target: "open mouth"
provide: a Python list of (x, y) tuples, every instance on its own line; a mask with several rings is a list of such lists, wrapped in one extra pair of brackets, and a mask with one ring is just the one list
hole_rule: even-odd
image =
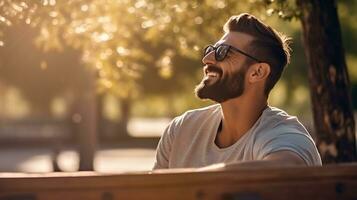
[(204, 67), (204, 72), (203, 83), (206, 85), (211, 85), (219, 81), (221, 77), (223, 72), (221, 68), (217, 67), (218, 66), (209, 65)]
[(218, 77), (219, 76), (218, 72), (206, 72), (206, 76), (211, 77)]
[(208, 77), (216, 78), (221, 76), (222, 72), (222, 71), (219, 67), (211, 65), (207, 66), (206, 66), (204, 70), (205, 76)]

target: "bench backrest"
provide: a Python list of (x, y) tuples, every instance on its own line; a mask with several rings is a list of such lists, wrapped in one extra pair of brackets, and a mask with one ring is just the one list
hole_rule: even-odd
[(213, 199), (232, 200), (281, 200), (321, 199), (325, 200), (334, 199), (357, 199), (357, 165), (352, 164), (348, 165), (333, 165), (321, 167), (298, 167), (263, 169), (252, 169), (228, 171), (204, 172), (190, 172), (186, 170), (171, 170), (153, 174), (146, 172), (115, 174), (103, 174), (91, 172), (35, 174), (0, 173), (0, 200), (75, 200), (123, 200), (127, 199), (144, 200), (158, 199), (171, 200), (179, 199), (190, 200), (209, 200)]

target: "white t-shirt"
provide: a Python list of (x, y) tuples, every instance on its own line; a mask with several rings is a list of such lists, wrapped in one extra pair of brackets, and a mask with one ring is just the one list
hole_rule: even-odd
[(218, 128), (222, 119), (222, 110), (220, 104), (217, 104), (203, 108), (189, 111), (173, 119), (166, 129), (158, 145), (156, 155), (156, 161), (154, 165), (154, 169), (170, 168), (188, 168), (201, 167), (217, 163), (227, 163), (243, 161), (261, 160), (269, 154), (277, 151), (286, 150), (292, 151), (299, 155), (309, 166), (317, 165), (321, 165), (321, 159), (313, 139), (296, 117), (290, 116), (285, 112), (279, 109), (268, 106), (250, 130), (245, 133), (237, 142), (230, 146), (225, 148), (219, 148), (215, 143)]

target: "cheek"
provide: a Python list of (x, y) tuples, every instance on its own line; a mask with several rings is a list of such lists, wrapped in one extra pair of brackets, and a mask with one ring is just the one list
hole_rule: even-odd
[(242, 68), (245, 63), (245, 60), (243, 58), (239, 57), (234, 57), (229, 59), (228, 58), (227, 63), (231, 66), (233, 70), (238, 70)]
[(235, 61), (230, 61), (226, 71), (231, 74), (236, 74), (241, 71), (243, 66), (241, 66), (242, 63)]
[(238, 75), (237, 74), (242, 68), (244, 63), (241, 61), (244, 59), (239, 59), (235, 57), (229, 57), (220, 64), (222, 65), (220, 65), (223, 71), (222, 78), (233, 78), (234, 75)]

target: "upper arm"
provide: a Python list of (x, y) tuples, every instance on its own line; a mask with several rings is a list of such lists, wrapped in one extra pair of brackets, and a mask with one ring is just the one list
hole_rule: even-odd
[(263, 159), (259, 160), (246, 161), (227, 163), (220, 163), (211, 165), (201, 168), (198, 169), (198, 171), (205, 171), (226, 170), (230, 170), (248, 168), (250, 169), (255, 168), (277, 167), (295, 165), (293, 166), (300, 165), (307, 165), (305, 161), (297, 154), (291, 151), (283, 150), (285, 151), (279, 151), (266, 155)]
[(289, 131), (291, 132), (286, 132), (275, 134), (271, 137), (265, 136), (264, 141), (260, 139), (260, 144), (257, 153), (257, 160), (270, 159), (277, 159), (286, 158), (295, 162), (299, 162), (301, 159), (305, 164), (310, 166), (315, 165), (321, 165), (321, 159), (316, 147), (315, 143), (309, 135), (303, 133), (295, 132)]
[(286, 150), (280, 150), (282, 151), (277, 151), (269, 154), (264, 157), (263, 160), (268, 161), (280, 162), (285, 164), (298, 165), (307, 165), (307, 163), (296, 153), (292, 151)]
[(169, 163), (171, 151), (174, 139), (175, 123), (176, 118), (170, 122), (170, 123), (166, 128), (158, 144), (156, 151), (155, 163), (154, 164), (153, 169), (160, 169), (169, 168)]

